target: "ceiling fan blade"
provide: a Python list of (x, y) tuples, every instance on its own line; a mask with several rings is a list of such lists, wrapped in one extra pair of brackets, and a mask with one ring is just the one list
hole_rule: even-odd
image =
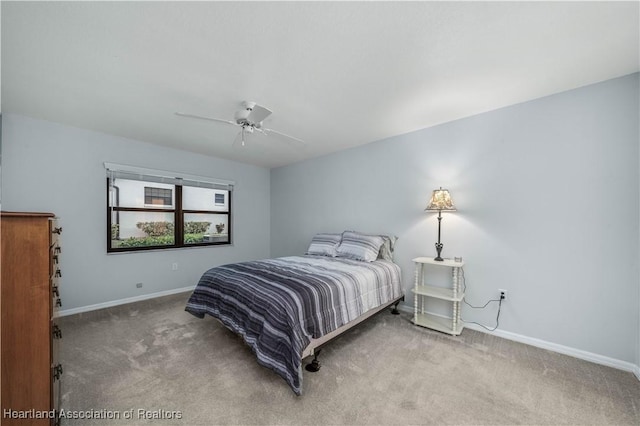
[(175, 116), (176, 115), (183, 117), (193, 118), (198, 119), (211, 121), (218, 122), (235, 125), (237, 126), (237, 123), (233, 121), (229, 120), (215, 118), (202, 116), (191, 114), (179, 112), (175, 112)]
[(247, 119), (251, 123), (256, 123), (256, 124), (261, 122), (273, 112), (266, 108), (259, 105), (255, 104), (252, 108)]
[(268, 135), (272, 133), (277, 135), (283, 137), (285, 142), (290, 143), (297, 145), (307, 146), (307, 143), (300, 139), (294, 137), (272, 129), (263, 128), (264, 133)]

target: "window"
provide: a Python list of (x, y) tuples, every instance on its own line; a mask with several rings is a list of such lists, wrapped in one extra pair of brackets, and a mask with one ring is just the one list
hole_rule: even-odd
[(163, 176), (171, 173), (136, 168), (132, 171), (128, 170), (131, 166), (104, 165), (108, 168), (107, 187), (107, 252), (118, 252), (215, 245), (227, 245), (231, 243), (231, 207), (230, 202), (233, 185), (226, 181), (213, 181), (209, 178), (187, 176), (178, 178)]
[(145, 205), (155, 205), (172, 206), (172, 189), (159, 188), (151, 187), (144, 187)]

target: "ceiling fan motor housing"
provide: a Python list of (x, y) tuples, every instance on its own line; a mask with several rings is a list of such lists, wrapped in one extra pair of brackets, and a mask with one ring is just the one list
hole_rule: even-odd
[(247, 110), (240, 110), (235, 113), (235, 119), (238, 124), (243, 124), (248, 122), (248, 118), (251, 111), (252, 110), (245, 109)]
[(244, 110), (237, 111), (234, 116), (237, 124), (244, 126), (251, 126), (259, 130), (262, 126), (262, 121), (272, 113), (272, 111), (251, 101), (243, 101)]

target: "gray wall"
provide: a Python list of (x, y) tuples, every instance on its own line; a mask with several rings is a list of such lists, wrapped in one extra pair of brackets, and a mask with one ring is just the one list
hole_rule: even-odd
[[(272, 170), (271, 177), (271, 256), (279, 256), (303, 253), (315, 232), (354, 229), (370, 233), (391, 233), (398, 236), (396, 258), (403, 271), (405, 292), (411, 296), (414, 256), (434, 256), (437, 227), (436, 214), (423, 212), (431, 191), (441, 186), (449, 189), (459, 211), (444, 215), (442, 222), (443, 257), (461, 256), (466, 260), (467, 300), (477, 306), (496, 296), (499, 288), (509, 290), (500, 319), (500, 330), (628, 362), (638, 364), (639, 309), (639, 141), (638, 73), (613, 80), (391, 138), (354, 149)], [(495, 310), (472, 310), (465, 306), (463, 318), (494, 325)], [(434, 311), (446, 309), (435, 305)]]
[[(178, 150), (168, 149), (145, 143), (10, 114), (3, 114), (2, 209), (10, 211), (50, 211), (59, 216), (63, 229), (62, 239), (63, 251), (63, 278), (61, 290), (63, 309), (71, 309), (195, 285), (203, 272), (209, 268), (223, 263), (268, 257), (270, 236), (269, 200), (270, 196), (269, 170)], [(236, 182), (233, 198), (234, 246), (225, 246), (106, 255), (106, 174), (103, 162), (110, 162), (219, 178)], [(143, 289), (135, 288), (136, 282), (143, 282)], [(178, 262), (178, 270), (173, 271), (171, 265)]]

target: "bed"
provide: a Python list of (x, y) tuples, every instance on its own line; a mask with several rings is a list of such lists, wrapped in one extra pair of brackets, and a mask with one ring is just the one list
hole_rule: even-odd
[(302, 359), (315, 354), (317, 348), (349, 328), (392, 304), (397, 305), (403, 297), (400, 268), (390, 258), (394, 240), (385, 236), (371, 236), (350, 231), (339, 234), (318, 234), (313, 238), (306, 255), (234, 263), (211, 268), (202, 275), (186, 306), (186, 311), (200, 318), (210, 315), (241, 336), (256, 355), (258, 363), (271, 369), (282, 377), (297, 395), (302, 394)]

